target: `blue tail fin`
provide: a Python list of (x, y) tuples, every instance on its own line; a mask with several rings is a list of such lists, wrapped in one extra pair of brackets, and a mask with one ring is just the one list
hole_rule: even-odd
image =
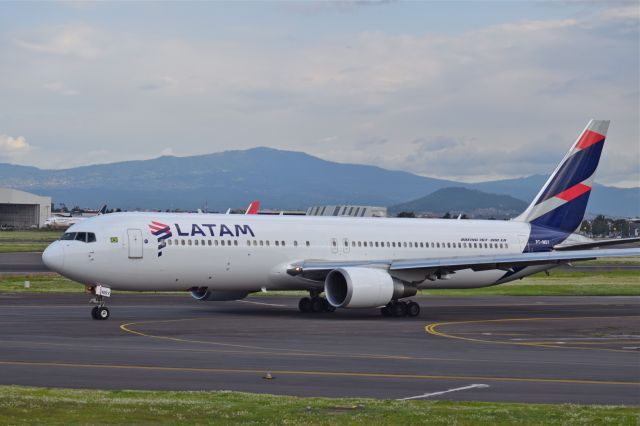
[(593, 183), (594, 176), (599, 162), (609, 124), (609, 120), (591, 120), (587, 126), (530, 205), (516, 220), (530, 223), (537, 226), (558, 230), (568, 234), (574, 232), (582, 222)]

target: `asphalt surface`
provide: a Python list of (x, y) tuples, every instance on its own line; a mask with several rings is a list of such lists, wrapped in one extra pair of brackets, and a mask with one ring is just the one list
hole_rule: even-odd
[[(183, 390), (230, 390), (303, 396), (405, 398), (555, 403), (640, 404), (640, 297), (416, 297), (423, 310), (418, 318), (382, 318), (377, 310), (339, 310), (330, 314), (299, 314), (296, 298), (258, 296), (235, 302), (197, 302), (187, 296), (117, 294), (109, 301), (112, 317), (106, 321), (91, 320), (86, 295), (0, 294), (0, 384), (85, 388)], [(269, 372), (275, 379), (262, 378)]]
[(0, 273), (24, 273), (45, 272), (49, 271), (42, 261), (42, 252), (17, 252), (15, 253), (0, 253)]

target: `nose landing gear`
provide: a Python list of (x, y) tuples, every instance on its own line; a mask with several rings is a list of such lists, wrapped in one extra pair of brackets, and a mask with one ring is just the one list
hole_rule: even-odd
[(97, 305), (91, 310), (91, 315), (94, 320), (105, 320), (109, 318), (110, 314), (109, 309), (105, 305), (103, 297), (110, 297), (111, 289), (107, 287), (99, 286), (95, 286), (90, 289), (91, 293), (95, 295), (95, 298), (90, 299), (90, 303)]

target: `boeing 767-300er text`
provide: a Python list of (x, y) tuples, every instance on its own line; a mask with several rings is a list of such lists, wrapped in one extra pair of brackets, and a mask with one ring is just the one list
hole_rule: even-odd
[(51, 269), (88, 287), (94, 295), (92, 317), (105, 320), (110, 314), (103, 300), (110, 295), (111, 289), (141, 291), (188, 291), (199, 301), (239, 300), (253, 292), (271, 290), (306, 290), (311, 296), (300, 299), (299, 308), (305, 312), (332, 311), (336, 308), (380, 308), (384, 316), (417, 316), (420, 310), (418, 303), (402, 300), (415, 295), (419, 289), (476, 288), (505, 283), (570, 262), (598, 258), (640, 255), (639, 248), (605, 249), (601, 247), (639, 239), (595, 241), (576, 234), (584, 215), (608, 127), (609, 121), (591, 120), (527, 209), (512, 221), (325, 217), (152, 213), (115, 213), (87, 219), (71, 227), (43, 252), (43, 262)]

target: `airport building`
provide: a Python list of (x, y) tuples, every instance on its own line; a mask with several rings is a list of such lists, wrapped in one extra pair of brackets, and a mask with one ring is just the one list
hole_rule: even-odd
[(307, 215), (312, 216), (340, 216), (363, 217), (387, 217), (387, 207), (366, 206), (346, 205), (328, 205), (326, 206), (318, 206), (310, 207), (307, 211)]
[(5, 188), (0, 188), (0, 228), (23, 228), (44, 227), (46, 219), (51, 215), (51, 197), (45, 197), (13, 189)]

